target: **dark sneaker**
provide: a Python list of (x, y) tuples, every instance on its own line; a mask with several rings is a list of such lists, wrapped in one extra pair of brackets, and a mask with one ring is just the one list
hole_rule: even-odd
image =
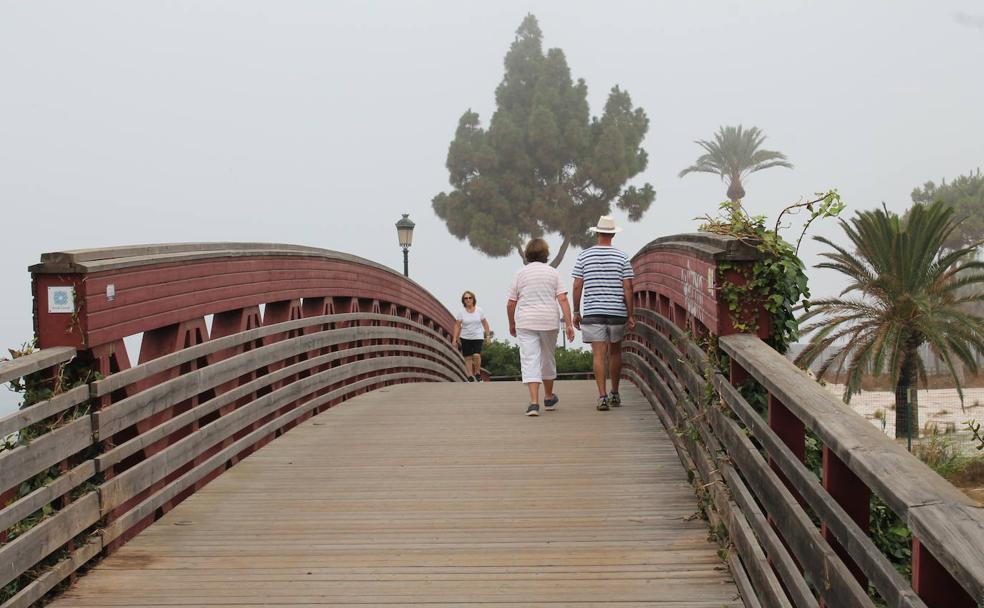
[(596, 409), (600, 411), (608, 411), (609, 407), (608, 396), (600, 396), (598, 399), (598, 403)]
[(544, 403), (544, 409), (547, 411), (554, 411), (560, 398), (556, 394), (551, 397), (545, 398)]
[(481, 382), (483, 381), (480, 375), (475, 375), (474, 377), (474, 381), (477, 382)]
[(526, 416), (539, 416), (539, 404), (530, 404), (526, 412)]
[(467, 378), (467, 382), (475, 382), (475, 380), (473, 376), (468, 376)]
[(610, 407), (621, 407), (621, 403), (620, 394), (613, 392), (609, 395), (608, 399)]

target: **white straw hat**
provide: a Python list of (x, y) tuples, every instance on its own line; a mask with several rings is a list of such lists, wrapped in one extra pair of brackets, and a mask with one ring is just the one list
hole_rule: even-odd
[(588, 228), (588, 230), (595, 233), (610, 234), (614, 234), (622, 231), (622, 229), (616, 226), (612, 216), (600, 216), (597, 226)]

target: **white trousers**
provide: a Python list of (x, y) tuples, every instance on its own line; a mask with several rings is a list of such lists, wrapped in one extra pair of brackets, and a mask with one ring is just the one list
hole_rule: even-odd
[(517, 329), (517, 338), (520, 352), (522, 383), (541, 383), (544, 379), (551, 380), (557, 378), (555, 355), (556, 341), (559, 329), (542, 330)]

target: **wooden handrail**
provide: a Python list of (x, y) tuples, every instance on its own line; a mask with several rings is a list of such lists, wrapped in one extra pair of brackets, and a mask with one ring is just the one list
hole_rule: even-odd
[[(126, 541), (159, 515), (240, 459), (312, 415), (360, 393), (395, 383), (415, 381), (462, 381), (465, 377), (463, 359), (451, 346), (446, 334), (406, 316), (364, 312), (313, 316), (261, 326), (191, 346), (72, 389), (0, 419), (0, 430), (7, 434), (29, 429), (38, 437), (11, 450), (0, 450), (0, 495), (13, 501), (0, 509), (0, 589), (16, 579), (24, 588), (1, 604), (2, 608), (27, 607), (102, 551)], [(5, 380), (41, 373), (55, 379), (61, 366), (77, 355), (73, 347), (46, 349), (4, 365)], [(51, 516), (15, 537), (6, 533), (47, 505), (54, 506)], [(22, 496), (18, 489), (22, 481), (52, 472), (57, 465), (62, 472), (48, 484)], [(61, 557), (33, 581), (26, 573), (39, 570), (38, 563)], [(87, 483), (92, 489), (78, 492)]]
[(906, 522), (918, 540), (973, 598), (984, 599), (984, 509), (878, 430), (780, 354), (753, 336), (734, 335), (721, 338), (719, 344), (727, 354), (795, 416), (869, 488)]
[[(717, 342), (736, 367), (766, 387), (773, 408), (784, 406), (821, 440), (830, 456), (824, 458), (824, 471), (841, 463), (908, 523), (925, 560), (935, 557), (954, 582), (936, 581), (934, 591), (903, 579), (867, 534), (867, 521), (859, 525), (851, 503), (842, 503), (838, 487), (826, 477), (836, 471), (842, 480), (846, 472), (832, 469), (821, 483), (789, 442), (789, 431), (769, 424), (744, 398), (728, 379), (684, 330), (663, 314), (636, 305), (637, 328), (627, 339), (623, 355), (627, 377), (640, 387), (675, 438), (681, 458), (697, 475), (698, 492), (707, 493), (714, 511), (710, 522), (725, 525), (740, 559), (728, 562), (749, 593), (767, 601), (766, 605), (816, 605), (815, 593), (828, 606), (872, 606), (865, 586), (856, 580), (869, 581), (890, 606), (940, 606), (933, 593), (953, 598), (952, 606), (971, 606), (959, 597), (984, 599), (984, 510), (884, 435), (756, 336), (738, 334), (720, 337)], [(822, 520), (823, 535), (811, 519), (811, 512)], [(763, 566), (763, 554), (771, 563)]]
[(68, 362), (76, 356), (76, 349), (71, 347), (56, 347), (37, 351), (9, 361), (0, 361), (0, 384), (6, 383), (24, 376)]

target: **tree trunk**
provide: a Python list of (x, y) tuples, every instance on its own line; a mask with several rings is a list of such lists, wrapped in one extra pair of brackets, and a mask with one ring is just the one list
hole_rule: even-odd
[(553, 261), (550, 262), (550, 266), (557, 268), (562, 261), (568, 249), (571, 242), (570, 236), (565, 236), (563, 241)]
[(918, 347), (906, 347), (901, 368), (895, 388), (896, 422), (895, 438), (905, 438), (909, 436), (910, 423), (913, 438), (919, 438), (919, 425), (917, 387), (917, 367)]
[(732, 202), (737, 202), (744, 198), (745, 194), (745, 191), (742, 185), (740, 178), (732, 177), (727, 191), (727, 195)]

